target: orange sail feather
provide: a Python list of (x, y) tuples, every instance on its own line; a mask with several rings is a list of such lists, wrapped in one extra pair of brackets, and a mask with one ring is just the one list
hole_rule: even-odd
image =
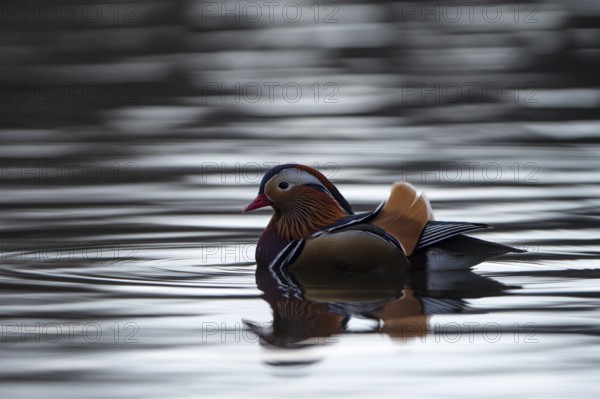
[(434, 220), (433, 211), (429, 202), (425, 195), (417, 191), (410, 183), (396, 183), (393, 185), (389, 199), (380, 213), (372, 222), (394, 236), (402, 245), (405, 251), (405, 255), (410, 255), (416, 247), (422, 232), (428, 222)]

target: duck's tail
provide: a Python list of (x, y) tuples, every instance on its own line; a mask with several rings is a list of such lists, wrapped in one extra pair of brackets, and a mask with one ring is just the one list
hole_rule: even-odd
[(393, 185), (389, 199), (380, 213), (373, 219), (372, 223), (380, 227), (395, 237), (402, 245), (407, 256), (412, 254), (418, 243), (422, 232), (429, 221), (434, 221), (434, 216), (433, 211), (429, 201), (423, 193), (419, 193), (410, 183), (400, 182)]

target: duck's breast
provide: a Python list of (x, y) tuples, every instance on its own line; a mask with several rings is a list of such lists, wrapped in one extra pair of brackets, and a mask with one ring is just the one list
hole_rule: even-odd
[(288, 243), (278, 235), (275, 226), (269, 225), (262, 234), (257, 244), (255, 256), (258, 267), (266, 267), (285, 247)]

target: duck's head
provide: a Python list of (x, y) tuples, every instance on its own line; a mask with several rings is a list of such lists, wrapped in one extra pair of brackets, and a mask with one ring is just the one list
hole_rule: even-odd
[(286, 240), (304, 238), (321, 228), (353, 213), (351, 206), (332, 183), (320, 172), (308, 166), (296, 164), (285, 164), (273, 168), (266, 173), (261, 181), (257, 197), (243, 209), (244, 213), (271, 205), (275, 212), (272, 221), (276, 226), (280, 236)]

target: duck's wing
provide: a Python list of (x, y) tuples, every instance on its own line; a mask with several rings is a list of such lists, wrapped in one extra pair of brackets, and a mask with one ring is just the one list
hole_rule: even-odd
[(408, 183), (395, 183), (392, 187), (390, 197), (381, 210), (370, 222), (380, 227), (388, 233), (395, 237), (403, 246), (406, 255), (410, 255), (414, 251), (418, 244), (422, 233), (429, 222), (434, 220), (433, 211), (429, 202), (425, 195), (417, 191), (413, 186)]
[(453, 222), (431, 221), (426, 224), (419, 238), (415, 249), (422, 249), (445, 240), (449, 238), (466, 232), (488, 228), (490, 227), (487, 224), (460, 222)]

